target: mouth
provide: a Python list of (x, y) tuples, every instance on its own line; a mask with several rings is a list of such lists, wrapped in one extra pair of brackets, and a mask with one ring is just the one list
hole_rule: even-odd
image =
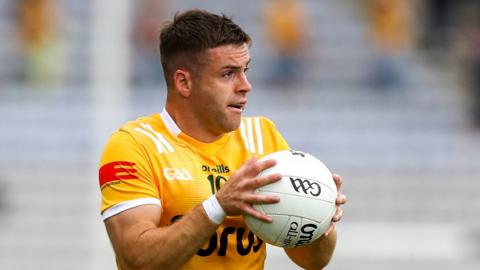
[(228, 105), (228, 108), (241, 112), (243, 112), (244, 111), (246, 106), (246, 102), (239, 102), (237, 103), (233, 103)]

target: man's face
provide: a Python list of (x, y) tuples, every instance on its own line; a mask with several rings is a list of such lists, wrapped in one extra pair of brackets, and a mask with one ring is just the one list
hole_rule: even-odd
[(247, 99), (247, 94), (251, 89), (251, 85), (247, 79), (246, 74), (250, 60), (249, 50), (247, 44), (241, 45), (226, 45), (207, 50), (202, 61), (204, 63), (192, 80), (192, 87), (191, 104), (196, 115), (206, 130), (212, 134), (218, 135), (232, 131), (238, 128), (241, 120), (241, 115), (246, 105)]

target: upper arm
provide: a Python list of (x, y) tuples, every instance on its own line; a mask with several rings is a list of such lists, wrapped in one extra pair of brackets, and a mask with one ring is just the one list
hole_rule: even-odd
[(131, 135), (126, 132), (116, 132), (111, 137), (106, 146), (100, 162), (99, 177), (99, 182), (102, 198), (101, 212), (104, 220), (119, 213), (128, 209), (142, 205), (152, 204), (161, 206), (160, 200), (159, 189), (155, 176), (155, 172), (152, 169), (149, 156), (141, 146)]
[(138, 255), (136, 255), (134, 246), (141, 235), (148, 230), (159, 228), (161, 213), (161, 207), (157, 205), (142, 205), (121, 212), (104, 220), (108, 235), (111, 241), (117, 257), (121, 264), (125, 264), (125, 260), (129, 262), (135, 259)]
[(162, 211), (158, 185), (147, 153), (141, 145), (127, 132), (120, 131), (113, 134), (110, 138), (106, 146), (100, 162), (99, 177), (99, 182), (102, 198), (102, 204), (101, 211), (109, 237), (115, 250), (119, 261), (135, 259), (136, 251), (133, 247), (137, 244), (140, 236), (145, 232), (159, 226)]

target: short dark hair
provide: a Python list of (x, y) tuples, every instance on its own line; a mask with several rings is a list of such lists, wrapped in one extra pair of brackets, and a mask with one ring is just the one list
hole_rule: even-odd
[(224, 45), (235, 44), (251, 44), (251, 38), (238, 25), (233, 22), (231, 18), (223, 14), (221, 15), (214, 14), (204, 10), (195, 9), (180, 13), (176, 13), (172, 22), (169, 22), (162, 30), (160, 34), (160, 46), (159, 44), (162, 65), (167, 85), (169, 87), (171, 76), (174, 71), (180, 67), (192, 70), (195, 66), (200, 64), (199, 55), (209, 49)]

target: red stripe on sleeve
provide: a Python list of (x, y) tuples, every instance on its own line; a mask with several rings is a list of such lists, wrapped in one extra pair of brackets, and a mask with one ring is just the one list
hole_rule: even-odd
[(110, 182), (115, 181), (138, 179), (138, 177), (136, 174), (137, 170), (133, 167), (137, 164), (136, 163), (124, 161), (114, 161), (116, 162), (111, 162), (104, 165), (100, 168), (99, 173), (99, 181), (100, 187)]

